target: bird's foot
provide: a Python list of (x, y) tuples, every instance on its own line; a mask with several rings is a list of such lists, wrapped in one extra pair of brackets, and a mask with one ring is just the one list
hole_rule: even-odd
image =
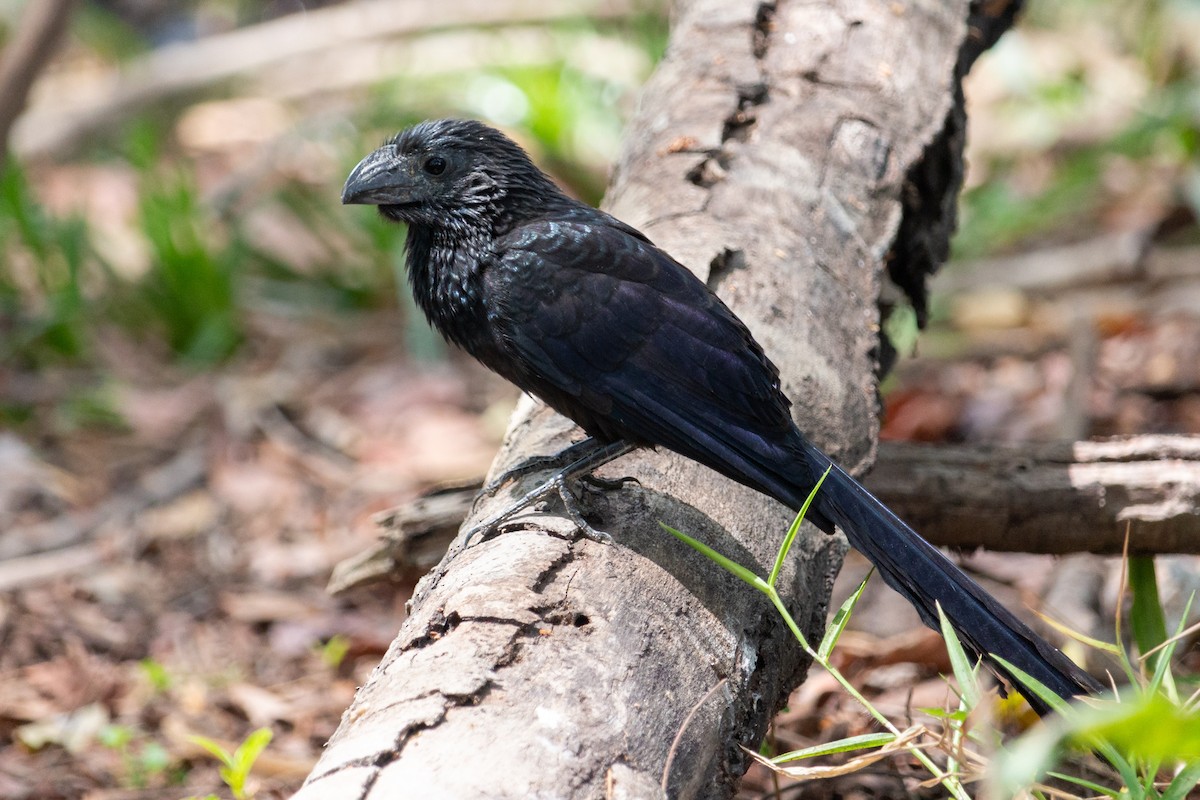
[(591, 475), (592, 471), (634, 449), (633, 445), (621, 441), (598, 446), (594, 439), (588, 439), (564, 450), (559, 455), (585, 453), (498, 514), (471, 528), (464, 539), (464, 546), (468, 545), (473, 538), (484, 531), (498, 527), (520, 512), (555, 495), (559, 497), (569, 517), (584, 537), (602, 543), (612, 543), (610, 535), (591, 526), (584, 517), (578, 498), (570, 491), (569, 482), (576, 479), (606, 488), (617, 488), (634, 479), (626, 477), (616, 481), (601, 480)]
[[(568, 515), (579, 531), (584, 537), (601, 544), (613, 544), (613, 539), (611, 535), (595, 528), (586, 520), (578, 499), (571, 491), (561, 472), (554, 479), (559, 496)], [(590, 476), (585, 475), (580, 479), (581, 483), (587, 481)]]
[[(600, 543), (612, 544), (612, 536), (593, 527), (586, 519), (579, 498), (570, 490), (567, 477), (560, 471), (521, 498), (515, 503), (504, 510), (470, 529), (465, 540), (467, 544), (477, 535), (489, 529), (498, 529), (522, 511), (528, 508), (557, 496), (562, 504), (567, 516), (584, 537)], [(580, 479), (581, 484), (587, 478)]]
[(539, 471), (547, 469), (562, 470), (592, 452), (604, 447), (595, 437), (588, 437), (566, 447), (555, 454), (532, 456), (523, 460), (483, 486), (477, 496), (484, 497), (492, 497), (504, 486), (518, 479)]

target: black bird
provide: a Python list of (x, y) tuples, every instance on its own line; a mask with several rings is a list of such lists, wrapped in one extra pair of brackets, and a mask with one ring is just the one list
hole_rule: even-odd
[(877, 568), (885, 581), (912, 603), (925, 623), (938, 630), (938, 603), (966, 646), (1021, 690), (1039, 714), (1049, 707), (991, 656), (1001, 656), (1064, 698), (1095, 692), (1099, 684), (1032, 631), (805, 438), (792, 421), (777, 370), (745, 326), (707, 286), (636, 229), (566, 195), (507, 136), (477, 121), (437, 120), (409, 127), (362, 160), (347, 177), (342, 203), (377, 205), (385, 219), (407, 223), (407, 270), (415, 300), (441, 335), (523, 390), (537, 396), (618, 455), (628, 446), (664, 446), (798, 510), (822, 474), (831, 467), (807, 517), (827, 533), (836, 525)]

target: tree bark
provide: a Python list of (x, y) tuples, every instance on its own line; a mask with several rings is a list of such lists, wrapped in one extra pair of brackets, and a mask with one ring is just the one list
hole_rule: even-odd
[[(399, 636), (353, 704), (298, 798), (730, 797), (747, 762), (742, 746), (756, 748), (774, 712), (808, 666), (765, 599), (660, 530), (657, 520), (687, 532), (764, 575), (792, 515), (777, 504), (670, 453), (641, 451), (606, 468), (606, 477), (635, 476), (639, 484), (585, 496), (589, 517), (618, 542), (608, 547), (579, 538), (571, 521), (551, 513), (522, 516), (523, 527), (461, 549), (461, 540), (418, 586)], [(713, 286), (750, 327), (778, 365), (801, 426), (845, 465), (861, 470), (874, 454), (880, 270), (890, 253), (938, 253), (953, 223), (944, 214), (962, 168), (921, 171), (924, 156), (959, 159), (962, 115), (957, 81), (970, 48), (967, 2), (889, 4), (680, 0), (666, 57), (645, 89), (605, 204), (609, 210), (642, 230)], [(819, 637), (844, 540), (807, 530), (799, 539), (778, 586), (807, 636)], [(557, 452), (572, 434), (569, 423), (530, 400), (518, 408), (493, 475), (532, 454)], [(534, 477), (478, 506), (466, 526), (491, 515), (538, 480)], [(932, 219), (916, 249), (899, 241), (905, 216), (920, 212)], [(916, 173), (923, 174), (923, 191), (901, 198)]]
[(1128, 532), (1130, 554), (1200, 553), (1200, 437), (1140, 436), (1121, 439), (1001, 447), (881, 444), (879, 460), (865, 484), (931, 542), (954, 547), (1055, 554), (1087, 552), (1111, 555), (1122, 554)]

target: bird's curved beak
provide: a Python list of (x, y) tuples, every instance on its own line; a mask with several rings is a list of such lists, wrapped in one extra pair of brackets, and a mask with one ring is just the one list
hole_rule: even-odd
[(395, 148), (389, 145), (379, 148), (360, 161), (349, 174), (343, 189), (341, 200), (343, 204), (363, 204), (368, 205), (403, 204), (410, 201), (412, 188), (402, 166), (401, 160), (396, 158)]

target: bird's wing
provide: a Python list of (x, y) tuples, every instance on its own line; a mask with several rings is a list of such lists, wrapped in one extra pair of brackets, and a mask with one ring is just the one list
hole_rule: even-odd
[[(690, 273), (652, 245), (616, 229), (588, 224), (540, 223), (514, 233), (488, 282), (502, 299), (495, 322), (513, 355), (529, 372), (522, 387), (541, 396), (578, 421), (615, 422), (617, 435), (669, 447), (797, 509), (830, 459), (804, 440), (791, 423), (775, 370), (740, 321)], [(840, 468), (833, 468), (807, 517), (828, 532), (835, 522), (880, 571), (885, 581), (911, 602), (926, 623), (936, 629), (939, 604), (967, 647), (1012, 681), (1013, 675), (992, 653), (1011, 661), (1063, 697), (1094, 691), (1099, 685), (993, 599)], [(1047, 713), (1049, 704), (1025, 690), (1038, 713)]]
[(497, 259), (486, 269), (489, 305), (503, 345), (527, 371), (517, 382), (586, 426), (586, 419), (601, 418), (615, 422), (627, 438), (665, 446), (721, 469), (728, 464), (712, 464), (714, 452), (722, 461), (739, 451), (759, 449), (783, 442), (793, 430), (786, 398), (779, 389), (779, 374), (741, 321), (688, 270), (650, 243), (601, 218), (597, 221), (543, 221), (523, 226), (497, 243)]

